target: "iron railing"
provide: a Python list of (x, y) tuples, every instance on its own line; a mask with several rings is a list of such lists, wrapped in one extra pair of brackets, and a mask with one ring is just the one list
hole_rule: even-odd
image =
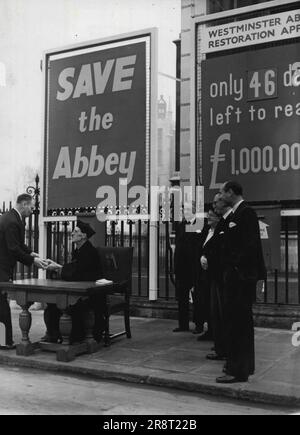
[[(268, 271), (268, 277), (263, 289), (260, 285), (257, 294), (257, 303), (266, 304), (300, 305), (300, 216), (284, 216), (282, 220), (281, 243), (281, 269)], [(117, 247), (134, 247), (133, 277), (133, 295), (137, 297), (149, 297), (149, 222), (143, 220), (135, 222), (130, 221), (126, 222), (107, 221), (105, 232), (105, 245)], [(175, 291), (173, 269), (173, 258), (175, 239), (171, 222), (160, 222), (158, 234), (158, 248), (157, 257), (159, 298), (166, 300), (175, 300)], [(72, 250), (71, 234), (76, 223), (71, 222), (53, 222), (47, 224), (47, 257), (61, 264), (70, 261)], [(34, 251), (38, 251), (40, 202), (39, 180), (37, 176), (34, 186), (28, 188), (28, 192), (35, 196), (35, 212), (27, 221), (26, 226), (26, 242)], [(15, 278), (37, 277), (36, 269), (18, 265), (15, 272)], [(10, 209), (12, 205), (3, 203), (0, 214)]]

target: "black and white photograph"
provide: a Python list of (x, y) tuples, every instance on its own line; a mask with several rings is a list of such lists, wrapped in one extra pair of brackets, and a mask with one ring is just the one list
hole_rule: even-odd
[(300, 8), (297, 0), (0, 0), (0, 416), (84, 416), (86, 430), (92, 433), (129, 432), (200, 431), (203, 415), (300, 415)]

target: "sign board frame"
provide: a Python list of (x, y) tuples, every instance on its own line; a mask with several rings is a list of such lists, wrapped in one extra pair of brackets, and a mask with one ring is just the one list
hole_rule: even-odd
[[(44, 97), (44, 134), (43, 141), (44, 145), (43, 154), (43, 210), (45, 216), (49, 215), (49, 209), (74, 209), (84, 207), (94, 207), (96, 201), (96, 188), (93, 189), (95, 195), (95, 199), (90, 199), (84, 204), (85, 197), (81, 201), (75, 198), (64, 207), (61, 200), (53, 200), (53, 190), (58, 189), (57, 185), (65, 184), (69, 190), (69, 194), (74, 195), (70, 190), (71, 184), (81, 187), (86, 178), (76, 178), (72, 184), (73, 178), (64, 182), (64, 177), (49, 183), (54, 168), (58, 161), (58, 150), (53, 151), (49, 148), (53, 144), (57, 148), (69, 149), (69, 141), (72, 144), (72, 136), (69, 137), (70, 134), (76, 137), (73, 144), (79, 145), (83, 156), (86, 147), (81, 144), (90, 141), (95, 140), (95, 133), (86, 132), (78, 136), (77, 119), (77, 115), (81, 113), (77, 107), (79, 99), (74, 100), (70, 98), (72, 104), (67, 107), (66, 106), (69, 101), (57, 103), (53, 95), (59, 85), (55, 85), (60, 77), (55, 77), (59, 74), (55, 70), (56, 63), (59, 71), (63, 68), (60, 64), (64, 64), (78, 60), (80, 66), (84, 59), (97, 58), (98, 53), (105, 57), (106, 53), (110, 54), (115, 51), (122, 56), (123, 46), (125, 54), (131, 47), (133, 52), (138, 49), (138, 43), (144, 43), (146, 60), (145, 67), (146, 82), (145, 85), (145, 111), (144, 126), (141, 127), (145, 129), (144, 136), (140, 136), (140, 141), (145, 144), (146, 149), (143, 148), (145, 155), (146, 164), (144, 174), (144, 180), (137, 183), (149, 188), (150, 180), (150, 160), (154, 157), (150, 154), (153, 147), (153, 137), (151, 129), (153, 124), (153, 104), (152, 100), (155, 87), (154, 84), (158, 79), (154, 75), (154, 71), (152, 67), (153, 59), (153, 50), (155, 43), (155, 29), (150, 29), (144, 31), (131, 33), (110, 38), (106, 38), (72, 46), (65, 47), (57, 50), (50, 50), (45, 53), (43, 63), (45, 72), (44, 83), (45, 90)], [(113, 98), (104, 94), (89, 98), (93, 99), (93, 103), (86, 105), (91, 106), (97, 104), (97, 100), (101, 102), (106, 101), (106, 105), (115, 106), (115, 110), (118, 110), (118, 125), (112, 129), (112, 133), (108, 132), (104, 140), (104, 146), (109, 153), (110, 146), (117, 137), (120, 136), (119, 129), (120, 124), (123, 124), (122, 137), (127, 135), (124, 123), (124, 109), (122, 109), (123, 113), (123, 118), (120, 112), (119, 103), (120, 99), (124, 100), (125, 92), (120, 92), (116, 94), (111, 94)], [(66, 123), (72, 124), (67, 135), (58, 131), (63, 130), (63, 122), (57, 129), (57, 125), (62, 117), (66, 118)], [(99, 177), (88, 177), (89, 184), (97, 184)], [(73, 164), (73, 156), (71, 153), (75, 154), (74, 145), (71, 145), (70, 150), (71, 164)], [(48, 195), (49, 187), (51, 190), (51, 203), (48, 207)], [(110, 185), (109, 177), (104, 174), (105, 181), (104, 185)], [(82, 169), (82, 161), (79, 157), (79, 164)], [(74, 112), (75, 116), (70, 116), (69, 111)], [(90, 99), (83, 94), (83, 99), (88, 100)], [(61, 111), (60, 117), (55, 114), (59, 111)], [(121, 149), (119, 143), (117, 138), (117, 147)], [(51, 167), (51, 173), (48, 174), (49, 167)], [(75, 152), (77, 157), (78, 146)], [(99, 179), (104, 179), (102, 174)], [(114, 103), (110, 102), (114, 97)], [(135, 106), (131, 106), (133, 111)], [(118, 177), (113, 176), (114, 180)], [(65, 115), (64, 110), (68, 112)], [(51, 186), (55, 184), (56, 188)], [(93, 141), (90, 148), (96, 148), (92, 147)], [(55, 139), (51, 138), (51, 134)], [(98, 109), (94, 106), (93, 109)], [(129, 129), (128, 134), (131, 134)], [(82, 157), (83, 160), (87, 157)], [(139, 70), (141, 73), (141, 66)], [(128, 138), (130, 145), (132, 146)]]
[[(191, 21), (190, 50), (190, 71), (191, 75), (190, 86), (191, 103), (190, 112), (190, 154), (191, 172), (190, 181), (193, 186), (202, 181), (202, 173), (197, 173), (197, 139), (202, 140), (202, 133), (201, 126), (198, 132), (197, 129), (197, 119), (198, 105), (201, 100), (201, 85), (200, 87), (200, 92), (196, 84), (199, 78), (197, 74), (199, 63), (199, 52), (200, 54), (200, 61), (206, 59), (206, 54), (201, 52), (201, 48), (198, 47), (197, 40), (198, 30), (200, 26), (207, 26), (220, 20), (230, 19), (235, 20), (235, 16), (242, 20), (242, 17), (253, 13), (257, 13), (265, 11), (274, 11), (274, 15), (276, 12), (276, 8), (284, 6), (289, 6), (292, 8), (295, 3), (295, 10), (296, 8), (297, 0), (289, 0), (288, 5), (285, 0), (275, 0), (265, 3), (228, 10), (213, 14), (197, 16), (193, 17)], [(200, 151), (200, 159), (201, 157), (201, 149)]]
[[(298, 58), (299, 42), (286, 45), (283, 50), (281, 46), (265, 48), (260, 50), (233, 54), (210, 58), (201, 62), (202, 94), (201, 102), (202, 110), (200, 121), (202, 125), (202, 144), (197, 141), (202, 150), (202, 159), (197, 162), (198, 169), (202, 168), (203, 182), (206, 187), (206, 200), (210, 201), (224, 182), (238, 176), (250, 202), (264, 202), (277, 201), (281, 198), (291, 201), (299, 199), (298, 173), (300, 169), (300, 131), (298, 122), (300, 87), (295, 87), (292, 83), (293, 70), (291, 69)], [(298, 112), (285, 112), (286, 108), (292, 109), (298, 107)]]
[(295, 26), (290, 23), (294, 23), (294, 19), (299, 19), (300, 15), (300, 9), (277, 14), (240, 21), (232, 23), (219, 25), (211, 27), (201, 27), (201, 50), (203, 54), (207, 54), (248, 47), (254, 45), (269, 43), (296, 38), (300, 36), (300, 20), (295, 22)]
[[(157, 109), (158, 87), (158, 28), (150, 28), (137, 31), (99, 39), (59, 48), (45, 51), (43, 57), (43, 66), (44, 70), (43, 79), (43, 104), (44, 110), (42, 124), (42, 141), (41, 166), (42, 170), (41, 185), (41, 212), (39, 228), (40, 232), (39, 245), (39, 251), (40, 255), (46, 258), (47, 250), (47, 223), (54, 221), (58, 222), (67, 221), (76, 221), (78, 217), (74, 216), (56, 215), (52, 217), (47, 215), (46, 200), (46, 190), (45, 179), (46, 173), (45, 156), (45, 146), (47, 143), (48, 79), (47, 67), (50, 56), (63, 54), (72, 51), (86, 49), (97, 46), (122, 43), (143, 38), (150, 38), (150, 63), (149, 68), (150, 72), (149, 103), (149, 120), (147, 133), (149, 142), (149, 149), (148, 185), (157, 185), (158, 176), (157, 173)], [(150, 282), (150, 299), (156, 300), (158, 296), (157, 276), (158, 272), (157, 261), (156, 257), (158, 240), (158, 223), (150, 226), (149, 258)], [(46, 273), (40, 270), (38, 276), (43, 277)]]

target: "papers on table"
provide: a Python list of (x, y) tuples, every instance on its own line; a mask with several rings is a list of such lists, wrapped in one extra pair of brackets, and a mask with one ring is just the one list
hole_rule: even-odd
[(97, 286), (103, 286), (112, 285), (113, 283), (114, 282), (109, 280), (103, 279), (99, 279), (101, 280), (97, 280), (96, 283)]

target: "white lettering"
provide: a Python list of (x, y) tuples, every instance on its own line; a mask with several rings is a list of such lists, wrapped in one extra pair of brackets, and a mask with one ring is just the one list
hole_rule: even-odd
[[(135, 71), (135, 66), (137, 59), (137, 55), (133, 55), (116, 59), (107, 60), (104, 69), (100, 61), (92, 64), (86, 64), (81, 66), (76, 84), (71, 81), (76, 75), (76, 68), (66, 68), (59, 74), (58, 83), (59, 87), (64, 91), (58, 90), (56, 98), (60, 101), (67, 101), (71, 96), (74, 98), (79, 98), (83, 95), (88, 96), (103, 94), (107, 89), (108, 83), (112, 84), (111, 92), (117, 92), (129, 90), (132, 88), (133, 79)], [(109, 80), (113, 74), (112, 81)]]
[(69, 147), (62, 147), (58, 158), (55, 170), (53, 176), (53, 180), (61, 178), (59, 177), (71, 178), (71, 167), (69, 151)]
[(132, 80), (125, 80), (133, 77), (135, 69), (127, 67), (135, 65), (137, 56), (136, 55), (128, 57), (117, 59), (115, 71), (115, 74), (113, 88), (113, 92), (123, 91), (126, 90), (130, 90), (132, 86)]
[(80, 178), (84, 177), (87, 173), (89, 165), (89, 162), (87, 157), (81, 155), (82, 149), (82, 147), (80, 147), (76, 149), (75, 159), (74, 166), (73, 174), (73, 178)]
[(119, 170), (121, 174), (127, 175), (128, 183), (129, 184), (131, 183), (133, 176), (136, 158), (136, 152), (132, 152), (130, 155), (129, 164), (127, 168), (126, 167), (126, 161), (127, 153), (121, 153), (120, 164)]
[(114, 59), (107, 61), (103, 72), (102, 71), (102, 67), (101, 62), (97, 62), (93, 64), (94, 70), (95, 83), (96, 89), (96, 93), (97, 95), (102, 94), (104, 93), (111, 73), (112, 69), (114, 65), (115, 61)]
[(91, 177), (95, 177), (99, 176), (102, 172), (105, 164), (104, 159), (102, 155), (98, 155), (97, 152), (98, 147), (99, 146), (95, 145), (91, 147), (93, 148), (92, 149), (91, 153), (90, 162), (88, 176)]
[(103, 170), (109, 177), (120, 173), (120, 178), (126, 178), (128, 185), (132, 182), (135, 166), (137, 152), (128, 153), (124, 152), (119, 156), (118, 154), (114, 153), (109, 154), (105, 159), (103, 155), (98, 154), (98, 145), (93, 145), (90, 150), (90, 155), (88, 156), (83, 155), (83, 147), (76, 147), (75, 152), (73, 171), (71, 169), (71, 159), (69, 147), (62, 147), (59, 154), (53, 176), (53, 179), (57, 179), (61, 177), (70, 178), (83, 178), (84, 176), (93, 177), (97, 177), (103, 173)]
[(65, 101), (66, 100), (72, 95), (73, 89), (73, 84), (66, 79), (70, 78), (74, 78), (75, 70), (75, 68), (67, 68), (61, 72), (59, 76), (58, 82), (60, 87), (64, 89), (64, 92), (57, 91), (57, 100), (61, 101)]
[(88, 64), (82, 66), (81, 69), (74, 93), (73, 98), (77, 98), (81, 97), (82, 94), (89, 96), (93, 95), (93, 84), (92, 77), (91, 66), (92, 65)]
[(119, 158), (117, 154), (113, 153), (107, 157), (105, 168), (107, 174), (109, 175), (113, 175), (117, 173), (119, 162)]

